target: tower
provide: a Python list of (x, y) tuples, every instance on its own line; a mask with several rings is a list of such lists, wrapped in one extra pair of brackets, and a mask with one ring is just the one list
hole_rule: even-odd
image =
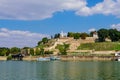
[(62, 39), (64, 36), (64, 35), (63, 31), (61, 31), (60, 36)]

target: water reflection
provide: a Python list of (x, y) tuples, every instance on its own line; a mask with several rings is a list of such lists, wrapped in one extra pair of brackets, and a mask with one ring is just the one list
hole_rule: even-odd
[(119, 80), (120, 78), (120, 72), (119, 70), (120, 66), (120, 62), (78, 62), (70, 61), (72, 62), (64, 61), (66, 62), (60, 61), (42, 62), (37, 62), (19, 61), (0, 61), (0, 78), (3, 80)]

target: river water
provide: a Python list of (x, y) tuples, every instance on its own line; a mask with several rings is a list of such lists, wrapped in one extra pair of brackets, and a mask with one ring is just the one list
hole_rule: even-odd
[(120, 62), (104, 61), (105, 62), (89, 61), (81, 61), (83, 62), (77, 61), (55, 61), (45, 62), (27, 61), (0, 61), (0, 80), (120, 80)]

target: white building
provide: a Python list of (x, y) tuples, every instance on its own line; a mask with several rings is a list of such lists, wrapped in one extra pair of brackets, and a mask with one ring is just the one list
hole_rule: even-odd
[(93, 33), (93, 38), (96, 39), (98, 39), (98, 35), (96, 31)]
[(60, 36), (61, 38), (66, 37), (67, 37), (67, 33), (65, 33), (62, 31), (61, 30)]

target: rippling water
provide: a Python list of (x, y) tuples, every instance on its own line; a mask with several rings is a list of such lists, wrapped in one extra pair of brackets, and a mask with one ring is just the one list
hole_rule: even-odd
[(38, 62), (20, 61), (0, 61), (0, 80), (120, 80), (120, 62), (80, 62), (68, 61), (70, 62), (64, 61), (60, 61), (42, 62)]

